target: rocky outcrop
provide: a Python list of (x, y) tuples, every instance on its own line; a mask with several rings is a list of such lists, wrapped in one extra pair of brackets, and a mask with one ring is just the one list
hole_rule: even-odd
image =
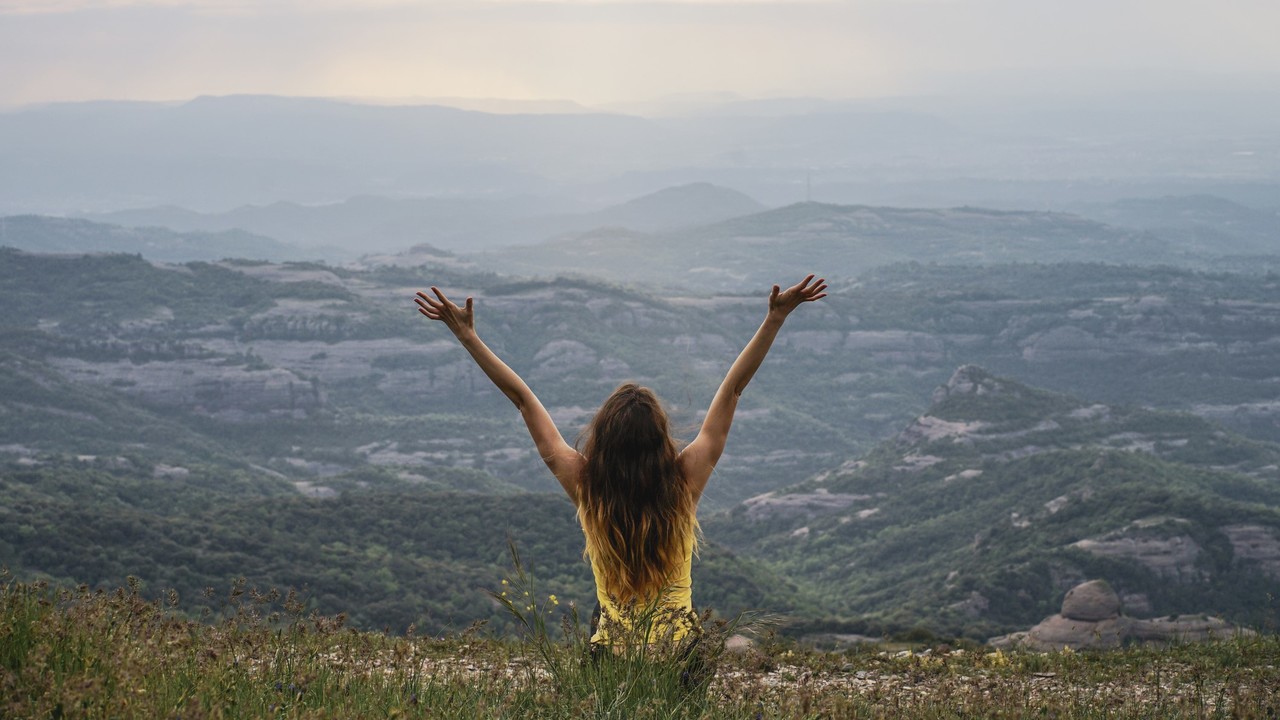
[(1273, 579), (1280, 579), (1280, 541), (1273, 530), (1262, 526), (1244, 524), (1221, 527), (1222, 531), (1228, 538), (1232, 546), (1234, 558), (1238, 561), (1255, 563), (1262, 573)]
[(48, 361), (70, 379), (87, 383), (107, 386), (155, 406), (180, 409), (230, 420), (248, 419), (283, 415), (302, 417), (324, 406), (325, 396), (319, 384), (302, 378), (287, 369), (227, 364), (221, 360), (197, 359), (138, 363), (128, 362), (91, 362), (75, 358), (55, 358)]
[(937, 388), (934, 392), (931, 399), (934, 404), (940, 403), (951, 397), (959, 395), (986, 395), (1000, 392), (1003, 388), (1002, 384), (986, 371), (977, 365), (965, 365), (956, 369), (946, 384)]
[[(435, 379), (432, 372), (465, 358), (457, 343), (451, 339), (439, 338), (424, 343), (406, 338), (384, 338), (327, 342), (319, 340), (282, 340), (264, 339), (246, 343), (230, 338), (209, 338), (201, 340), (201, 345), (214, 352), (227, 355), (251, 353), (273, 367), (287, 368), (301, 375), (320, 378), (324, 383), (340, 383), (377, 374), (391, 375), (403, 372), (415, 382), (430, 385)], [(452, 377), (441, 377), (440, 382), (454, 382)]]
[(544, 345), (533, 357), (534, 367), (529, 373), (530, 380), (544, 380), (557, 377), (579, 375), (595, 370), (599, 362), (599, 355), (585, 344), (574, 340), (552, 340)]
[(750, 498), (743, 502), (747, 519), (753, 521), (761, 521), (778, 518), (810, 518), (817, 515), (841, 510), (857, 502), (871, 499), (871, 495), (863, 495), (831, 493), (821, 489), (813, 493), (778, 494), (771, 492)]
[(1043, 652), (1061, 650), (1068, 647), (1073, 650), (1090, 649), (1113, 649), (1121, 646), (1125, 635), (1125, 625), (1120, 616), (1099, 621), (1074, 620), (1058, 614), (1046, 619), (1028, 631), (990, 639), (989, 644), (999, 648), (1017, 648)]
[(1036, 333), (1020, 341), (1023, 359), (1032, 362), (1063, 361), (1094, 361), (1106, 359), (1117, 355), (1115, 338), (1101, 338), (1076, 326), (1064, 325), (1042, 332)]
[(1179, 642), (1200, 642), (1223, 639), (1239, 635), (1254, 635), (1253, 631), (1236, 627), (1220, 618), (1203, 615), (1194, 616), (1171, 616), (1146, 620), (1136, 619), (1127, 619), (1127, 637), (1135, 641), (1160, 643)]
[(845, 352), (871, 358), (875, 361), (901, 363), (941, 362), (945, 359), (946, 351), (942, 340), (932, 335), (920, 332), (897, 330), (884, 330), (882, 331), (852, 331), (846, 336), (844, 344)]
[(950, 438), (955, 442), (962, 442), (986, 427), (986, 423), (978, 421), (966, 422), (946, 420), (929, 415), (925, 415), (918, 418), (898, 435), (897, 440), (903, 444), (914, 444), (924, 442), (932, 442)]
[(1132, 560), (1164, 578), (1182, 582), (1195, 582), (1205, 579), (1206, 572), (1196, 564), (1203, 551), (1196, 541), (1182, 532), (1153, 533), (1152, 529), (1162, 525), (1170, 529), (1186, 524), (1187, 520), (1155, 518), (1137, 521), (1117, 531), (1095, 538), (1086, 538), (1069, 545), (1098, 556)]
[(1005, 649), (1015, 648), (1045, 652), (1065, 649), (1080, 650), (1113, 649), (1127, 643), (1154, 643), (1193, 642), (1228, 638), (1238, 634), (1254, 634), (1250, 630), (1239, 628), (1219, 618), (1204, 616), (1173, 616), (1143, 620), (1121, 615), (1121, 600), (1109, 584), (1102, 580), (1093, 580), (1081, 584), (1067, 592), (1060, 613), (1049, 617), (1029, 630), (992, 638), (987, 642), (992, 646)]

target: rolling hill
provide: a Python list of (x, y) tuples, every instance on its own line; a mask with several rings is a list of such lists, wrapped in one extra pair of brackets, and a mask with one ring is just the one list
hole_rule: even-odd
[(596, 210), (583, 211), (582, 203), (531, 196), (466, 198), (357, 196), (337, 203), (309, 205), (283, 201), (262, 206), (243, 206), (225, 212), (201, 213), (170, 206), (135, 209), (86, 215), (88, 219), (130, 226), (163, 226), (186, 232), (221, 232), (241, 230), (278, 238), (333, 261), (343, 261), (373, 252), (396, 252), (423, 243), (458, 252), (471, 252), (514, 244), (533, 244), (555, 236), (592, 230), (604, 226), (630, 228), (639, 231), (665, 230), (706, 224), (761, 211), (764, 206), (738, 191), (702, 182), (668, 188)]
[(668, 232), (638, 233), (634, 229), (602, 228), (550, 241), (531, 247), (512, 247), (478, 256), (477, 261), (505, 272), (543, 275), (570, 272), (652, 287), (708, 287), (723, 291), (770, 284), (777, 275), (799, 275), (817, 268), (828, 276), (853, 277), (882, 266), (905, 262), (976, 265), (1016, 263), (1090, 262), (1193, 265), (1200, 260), (1186, 249), (1155, 235), (1119, 229), (1064, 213), (998, 211), (975, 208), (915, 209), (800, 203), (699, 227)]
[(210, 261), (228, 258), (281, 261), (309, 258), (314, 254), (274, 239), (237, 229), (181, 232), (158, 226), (128, 227), (77, 219), (24, 215), (0, 217), (0, 247), (10, 247), (31, 252), (72, 254), (93, 253), (120, 253), (139, 254), (153, 261), (166, 262)]

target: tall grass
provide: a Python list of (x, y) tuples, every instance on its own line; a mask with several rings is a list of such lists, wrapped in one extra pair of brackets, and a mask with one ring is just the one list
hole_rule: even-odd
[(197, 621), (180, 614), (176, 597), (147, 600), (136, 583), (112, 592), (57, 589), (0, 575), (0, 718), (326, 718), (377, 717), (481, 718), (1030, 718), (1276, 717), (1280, 712), (1280, 637), (1266, 636), (1161, 649), (1133, 648), (1106, 653), (1000, 653), (976, 647), (863, 648), (839, 653), (810, 652), (784, 640), (765, 641), (748, 653), (723, 653), (722, 635), (733, 628), (708, 622), (707, 661), (718, 665), (713, 680), (688, 683), (683, 661), (643, 644), (595, 663), (587, 657), (588, 638), (572, 609), (559, 607), (519, 564), (504, 589), (526, 632), (517, 640), (486, 638), (476, 631), (440, 638), (354, 631), (337, 618), (308, 614), (296, 597), (256, 592), (239, 582), (220, 600), (225, 614)]
[[(525, 664), (528, 683), (551, 682), (556, 689), (556, 702), (575, 716), (608, 717), (705, 717), (713, 710), (707, 690), (725, 651), (726, 638), (745, 627), (743, 615), (728, 621), (713, 621), (710, 612), (705, 613), (698, 628), (686, 638), (677, 641), (659, 631), (666, 613), (657, 600), (637, 609), (628, 628), (612, 627), (613, 646), (591, 647), (591, 628), (573, 605), (561, 613), (556, 594), (542, 595), (533, 575), (528, 571), (514, 545), (509, 545), (514, 569), (513, 577), (502, 580), (503, 590), (490, 593), (513, 617), (521, 632), (519, 646), (524, 656), (537, 658), (538, 664)], [(547, 623), (559, 615), (559, 624)]]

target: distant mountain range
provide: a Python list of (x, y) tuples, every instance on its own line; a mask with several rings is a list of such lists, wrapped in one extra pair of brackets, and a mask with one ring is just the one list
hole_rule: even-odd
[(1080, 214), (1114, 226), (1145, 230), (1170, 239), (1189, 250), (1205, 254), (1245, 254), (1264, 255), (1280, 252), (1280, 208), (1258, 209), (1222, 198), (1208, 195), (1168, 196), (1156, 198), (1131, 198), (1111, 203), (1081, 206), (1078, 210)]
[(651, 161), (677, 159), (662, 129), (640, 118), (606, 114), (544, 115), (498, 115), (428, 105), (385, 107), (316, 99), (259, 96), (202, 97), (182, 104), (106, 102), (49, 105), (0, 114), (0, 157), (7, 158), (0, 173), (0, 190), (9, 205), (22, 202), (30, 208), (51, 207), (56, 211), (172, 204), (205, 210), (276, 201), (331, 202), (364, 194), (465, 195), (544, 193), (555, 186), (557, 177), (579, 177), (596, 167), (642, 166)]
[(307, 206), (291, 203), (241, 207), (224, 213), (199, 213), (172, 206), (85, 215), (86, 219), (126, 226), (162, 226), (185, 232), (214, 232), (238, 230), (260, 233), (341, 261), (372, 252), (394, 251), (424, 243), (461, 253), (514, 244), (533, 244), (554, 236), (606, 226), (626, 227), (647, 232), (702, 225), (761, 211), (765, 207), (742, 193), (702, 182), (663, 190), (591, 212), (573, 212), (566, 204), (532, 196), (501, 199), (402, 198), (362, 196), (334, 204)]
[(711, 287), (722, 290), (766, 284), (780, 273), (793, 275), (818, 270), (829, 276), (854, 277), (873, 268), (900, 262), (981, 265), (1013, 263), (1096, 262), (1123, 264), (1163, 264), (1208, 268), (1222, 256), (1248, 254), (1259, 271), (1280, 261), (1280, 255), (1270, 261), (1254, 256), (1260, 244), (1255, 236), (1239, 238), (1224, 230), (1221, 241), (1209, 244), (1178, 234), (1169, 235), (1117, 227), (1065, 213), (999, 211), (979, 208), (917, 209), (799, 203), (694, 228), (647, 233), (631, 228), (602, 228), (552, 240), (536, 246), (506, 248), (476, 256), (477, 264), (504, 272), (543, 275), (571, 272), (623, 282), (674, 287)]
[[(0, 114), (0, 214), (66, 214), (173, 205), (206, 212), (273, 203), (330, 204), (361, 196), (469, 198), (542, 197), (551, 205), (607, 205), (676, 185), (702, 181), (736, 188), (772, 206), (809, 198), (842, 203), (943, 206), (962, 205), (1062, 209), (1071, 203), (1112, 201), (1126, 196), (1213, 193), (1253, 206), (1273, 208), (1277, 178), (1273, 107), (1256, 107), (1257, 93), (1247, 102), (1219, 97), (1201, 104), (1180, 96), (1162, 113), (1148, 104), (1118, 112), (1114, 98), (1088, 110), (1084, 104), (1009, 103), (983, 107), (925, 99), (829, 103), (802, 99), (735, 103), (718, 100), (696, 111), (657, 118), (571, 108), (479, 103), (468, 109), (427, 104), (374, 105), (328, 99), (260, 96), (201, 97), (182, 103), (104, 102), (67, 103), (23, 108)], [(1226, 127), (1242, 135), (1239, 144), (1214, 140)]]
[(503, 200), (361, 197), (330, 205), (306, 206), (290, 203), (242, 207), (226, 213), (199, 213), (172, 206), (88, 215), (91, 220), (17, 216), (0, 219), (0, 245), (45, 252), (136, 252), (160, 261), (208, 260), (229, 257), (272, 260), (323, 259), (332, 262), (356, 262), (362, 255), (378, 255), (378, 263), (410, 266), (428, 261), (407, 248), (425, 245), (447, 251), (476, 266), (507, 273), (548, 276), (567, 272), (653, 286), (699, 286), (725, 290), (767, 284), (777, 269), (796, 274), (820, 267), (829, 275), (851, 277), (878, 266), (902, 262), (988, 265), (1012, 262), (1093, 262), (1173, 265), (1214, 270), (1263, 272), (1280, 268), (1280, 216), (1211, 197), (1136, 199), (1083, 209), (1116, 225), (1065, 213), (1002, 211), (978, 208), (921, 209), (801, 203), (771, 210), (736, 190), (703, 183), (670, 188), (596, 211), (547, 213), (548, 207), (534, 197)]
[(39, 216), (0, 216), (0, 246), (35, 252), (76, 254), (83, 253), (137, 253), (153, 261), (176, 262), (215, 260), (231, 257), (277, 261), (298, 260), (314, 256), (299, 247), (239, 229), (228, 229), (212, 231), (178, 231), (156, 226), (125, 227), (76, 219)]

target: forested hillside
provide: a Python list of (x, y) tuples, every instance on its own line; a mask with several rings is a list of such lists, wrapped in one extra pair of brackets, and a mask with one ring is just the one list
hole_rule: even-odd
[(1212, 612), (1249, 625), (1273, 627), (1280, 617), (1280, 447), (1233, 436), (1194, 416), (1088, 403), (1026, 386), (967, 365), (940, 388), (929, 411), (868, 454), (795, 486), (757, 496), (705, 523), (709, 534), (780, 572), (814, 594), (829, 617), (827, 628), (921, 624), (982, 639), (1010, 626), (1029, 625), (1056, 611), (1065, 591), (1086, 579), (1103, 578), (1119, 591), (1129, 613), (1138, 616)]
[[(73, 460), (34, 457), (0, 468), (0, 563), (22, 576), (45, 578), (65, 584), (113, 585), (132, 575), (151, 593), (174, 588), (185, 611), (215, 610), (239, 577), (258, 591), (297, 589), (308, 606), (330, 614), (344, 613), (355, 626), (403, 631), (412, 625), (425, 632), (458, 631), (481, 619), (504, 627), (512, 619), (486, 594), (513, 572), (507, 541), (514, 543), (542, 590), (589, 613), (595, 602), (590, 570), (582, 557), (582, 537), (567, 499), (548, 494), (475, 492), (479, 473), (444, 473), (455, 484), (473, 488), (467, 492), (441, 492), (432, 484), (411, 483), (375, 473), (349, 478), (340, 495), (324, 498), (303, 497), (283, 483), (265, 483), (211, 468), (195, 468), (185, 475), (166, 465), (148, 469), (124, 459)], [(727, 612), (761, 608), (790, 613), (806, 606), (793, 587), (753, 563), (745, 563), (714, 543), (704, 549), (694, 573), (699, 605)]]

